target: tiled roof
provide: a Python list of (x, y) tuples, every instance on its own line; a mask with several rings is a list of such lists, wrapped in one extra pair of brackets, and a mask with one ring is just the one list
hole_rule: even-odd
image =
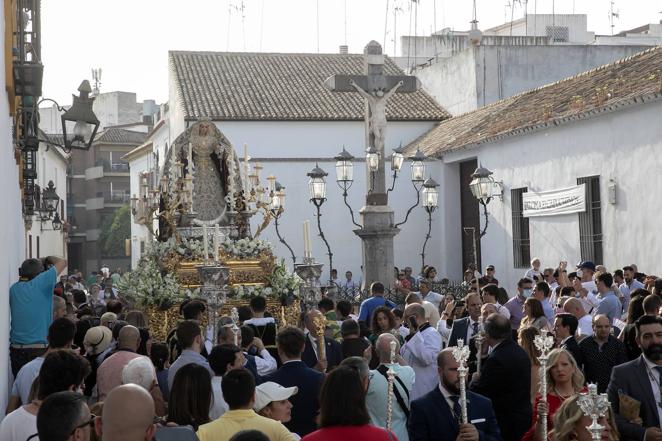
[(658, 46), (629, 57), (551, 84), (516, 95), (442, 122), (407, 146), (407, 151), (411, 152), (419, 148), (428, 156), (440, 156), (444, 153), (461, 148), (473, 146), (588, 117), (638, 103), (662, 99), (662, 46)]
[(118, 128), (105, 128), (101, 133), (98, 133), (95, 137), (94, 143), (99, 144), (103, 143), (110, 144), (131, 144), (138, 145), (144, 143), (147, 137), (147, 133), (134, 131)]
[[(364, 116), (364, 99), (357, 93), (338, 93), (328, 91), (323, 85), (324, 80), (334, 74), (363, 74), (363, 55), (327, 54), (192, 52), (171, 51), (169, 55), (170, 66), (183, 107), (186, 119), (210, 118), (216, 120), (361, 120)], [(439, 121), (450, 116), (426, 92), (421, 90), (410, 94), (395, 94), (387, 104), (387, 119), (395, 121)], [(386, 56), (385, 74), (402, 75), (402, 70)]]

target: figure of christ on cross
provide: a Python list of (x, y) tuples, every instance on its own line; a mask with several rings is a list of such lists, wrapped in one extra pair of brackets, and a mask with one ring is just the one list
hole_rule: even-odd
[(385, 143), (385, 133), (387, 121), (386, 118), (386, 104), (389, 98), (403, 85), (403, 81), (399, 81), (396, 85), (389, 90), (385, 92), (381, 89), (377, 89), (373, 94), (368, 92), (363, 89), (351, 78), (348, 83), (362, 96), (366, 99), (369, 107), (368, 119), (369, 131), (373, 139), (373, 145), (379, 152), (383, 152)]

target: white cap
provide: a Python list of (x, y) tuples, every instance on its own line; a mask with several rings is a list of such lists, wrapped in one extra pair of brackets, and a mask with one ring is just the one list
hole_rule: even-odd
[(255, 402), (253, 408), (257, 413), (273, 401), (281, 401), (289, 398), (298, 393), (298, 386), (286, 388), (274, 382), (265, 382), (256, 387), (255, 398)]

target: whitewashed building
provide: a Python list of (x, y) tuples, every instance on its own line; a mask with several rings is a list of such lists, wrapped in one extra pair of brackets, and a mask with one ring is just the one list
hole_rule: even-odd
[[(487, 230), (479, 244), (479, 263), (496, 265), (496, 276), (510, 292), (528, 267), (530, 258), (539, 256), (543, 267), (556, 267), (561, 259), (573, 265), (581, 260), (592, 260), (612, 270), (635, 262), (642, 273), (662, 275), (662, 262), (658, 256), (662, 244), (662, 225), (657, 214), (658, 196), (662, 186), (662, 124), (662, 47), (657, 47), (616, 62), (543, 87), (528, 91), (445, 121), (408, 146), (411, 152), (417, 148), (440, 160), (435, 165), (440, 184), (440, 202), (433, 237), (453, 276), (458, 277), (463, 267), (473, 260), (471, 236), (461, 234), (465, 226)], [(545, 192), (572, 188), (582, 184), (586, 204), (577, 213), (531, 217), (523, 217), (523, 199), (533, 198), (530, 209), (548, 203), (567, 208), (563, 193), (551, 198)], [(478, 163), (492, 171), (494, 179), (503, 183), (503, 198), (494, 198), (488, 205), (486, 217), (467, 186)]]
[[(316, 235), (315, 207), (309, 202), (307, 173), (317, 164), (327, 172), (327, 200), (322, 207), (321, 225), (332, 249), (334, 266), (342, 273), (351, 269), (359, 278), (361, 262), (361, 240), (354, 234), (350, 214), (343, 201), (341, 190), (335, 184), (335, 157), (344, 147), (356, 157), (354, 174), (355, 182), (349, 192), (348, 200), (358, 223), (360, 210), (365, 200), (364, 148), (365, 144), (364, 101), (357, 93), (333, 93), (324, 88), (323, 81), (335, 73), (363, 74), (363, 55), (349, 54), (310, 54), (170, 52), (169, 135), (171, 143), (194, 121), (210, 118), (230, 141), (239, 156), (243, 156), (243, 144), (247, 145), (252, 164), (259, 162), (264, 166), (262, 181), (272, 173), (285, 188), (286, 196), (285, 212), (280, 220), (280, 232), (300, 260), (303, 253), (303, 220), (312, 220), (313, 255), (325, 265), (325, 275), (329, 269), (327, 251), (323, 242)], [(387, 155), (400, 144), (406, 145), (429, 130), (448, 115), (426, 92), (419, 91), (412, 94), (396, 94), (387, 105), (388, 126), (386, 135)], [(415, 208), (395, 241), (396, 265), (420, 267), (420, 251), (427, 227), (426, 213), (420, 206)], [(410, 180), (410, 169), (406, 162), (388, 202), (395, 210), (397, 222), (402, 221), (408, 208), (415, 204), (417, 195)], [(276, 246), (276, 254), (291, 264), (290, 252), (278, 241), (273, 225), (261, 234)], [(386, 74), (402, 74), (401, 70), (387, 57), (385, 70)], [(430, 263), (440, 261), (438, 250), (430, 247), (427, 258)], [(131, 161), (132, 185), (140, 168)], [(260, 219), (253, 217), (253, 232)], [(136, 233), (137, 244), (143, 239)], [(132, 186), (131, 194), (139, 192)]]

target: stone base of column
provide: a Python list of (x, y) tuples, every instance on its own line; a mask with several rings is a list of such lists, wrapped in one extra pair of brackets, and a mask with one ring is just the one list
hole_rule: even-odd
[(394, 238), (400, 230), (394, 227), (394, 212), (388, 205), (372, 205), (363, 207), (360, 211), (363, 228), (354, 230), (355, 234), (361, 238), (362, 242), (363, 282), (363, 288), (368, 289), (372, 283), (378, 281), (384, 284), (385, 288), (389, 289), (394, 280)]

